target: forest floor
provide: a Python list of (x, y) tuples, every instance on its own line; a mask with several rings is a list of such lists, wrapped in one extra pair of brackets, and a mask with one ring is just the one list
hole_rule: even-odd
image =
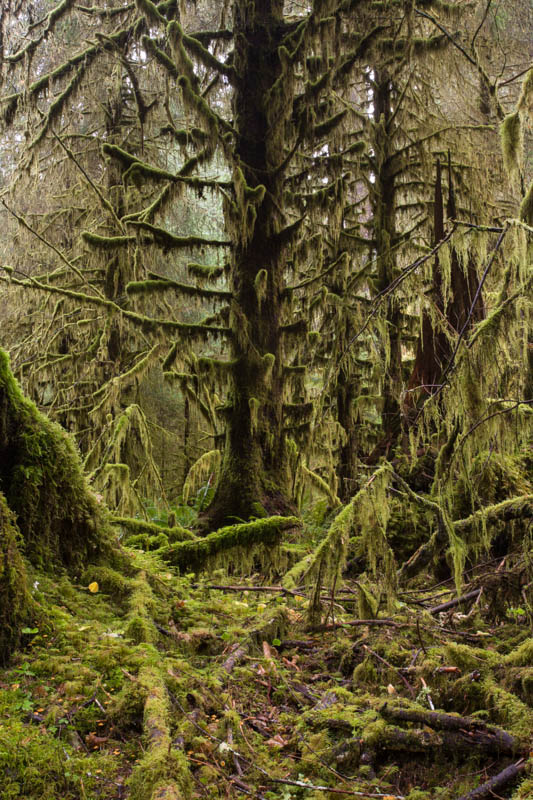
[[(507, 562), (494, 562), (471, 574), (465, 603), (439, 611), (437, 606), (456, 597), (452, 581), (401, 591), (394, 612), (366, 620), (358, 619), (359, 583), (348, 578), (322, 599), (322, 623), (309, 626), (307, 591), (287, 591), (256, 573), (245, 577), (219, 570), (207, 576), (178, 575), (154, 553), (125, 547), (131, 566), (127, 576), (103, 567), (89, 568), (76, 584), (68, 577), (32, 573), (34, 593), (47, 621), (24, 631), (25, 645), (0, 674), (0, 795), (2, 799), (163, 800), (246, 797), (270, 800), (329, 800), (353, 797), (405, 798), (409, 800), (510, 797), (520, 800), (533, 797), (530, 750), (533, 727), (533, 643), (531, 622), (525, 609), (495, 601), (494, 574), (505, 585)], [(485, 585), (490, 575), (493, 588), (470, 594)]]

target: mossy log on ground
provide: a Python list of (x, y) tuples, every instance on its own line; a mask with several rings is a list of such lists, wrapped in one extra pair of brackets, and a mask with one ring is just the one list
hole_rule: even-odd
[(466, 734), (468, 745), (504, 755), (512, 755), (525, 752), (529, 749), (518, 739), (504, 730), (492, 725), (488, 725), (478, 718), (472, 717), (465, 717), (431, 711), (423, 712), (404, 709), (396, 709), (385, 706), (379, 712), (385, 719), (431, 727), (435, 730), (452, 732), (460, 734), (462, 739)]
[(0, 491), (0, 664), (5, 664), (12, 650), (19, 646), (22, 627), (34, 619), (36, 608), (28, 587), (26, 568), (19, 548), (22, 542), (22, 538), (15, 522), (14, 516), (9, 509), (2, 493)]
[(272, 548), (279, 545), (283, 531), (301, 525), (300, 520), (295, 517), (275, 516), (250, 522), (224, 527), (194, 542), (182, 542), (171, 545), (158, 551), (163, 559), (181, 570), (194, 572), (199, 571), (206, 567), (211, 560), (222, 558), (229, 552), (242, 552), (244, 558), (249, 558), (253, 548), (264, 546)]

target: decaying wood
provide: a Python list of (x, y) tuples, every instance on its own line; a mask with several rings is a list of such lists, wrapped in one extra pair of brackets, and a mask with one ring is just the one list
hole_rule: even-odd
[(380, 710), (381, 715), (386, 719), (395, 721), (427, 726), (439, 731), (447, 732), (455, 736), (451, 738), (445, 737), (444, 743), (453, 745), (458, 744), (462, 741), (468, 745), (490, 752), (502, 755), (514, 755), (526, 752), (527, 748), (521, 741), (504, 730), (495, 726), (487, 725), (480, 720), (472, 717), (461, 717), (434, 711), (424, 712), (391, 708), (386, 705)]
[(223, 669), (230, 675), (236, 665), (243, 660), (246, 655), (248, 651), (248, 647), (244, 645), (235, 645), (230, 654), (223, 664)]

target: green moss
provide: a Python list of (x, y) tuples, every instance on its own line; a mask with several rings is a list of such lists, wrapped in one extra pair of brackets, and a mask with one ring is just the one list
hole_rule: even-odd
[(121, 598), (126, 596), (131, 590), (131, 585), (130, 581), (117, 571), (107, 566), (95, 566), (87, 568), (81, 577), (81, 583), (88, 586), (91, 582), (97, 582), (100, 590), (116, 598)]
[(22, 538), (16, 526), (14, 516), (8, 508), (4, 497), (0, 492), (0, 664), (5, 664), (10, 654), (19, 644), (22, 636), (21, 631), (35, 616), (37, 609), (29, 591), (26, 570), (20, 550), (22, 543)]
[(125, 629), (124, 634), (125, 636), (136, 644), (155, 642), (156, 639), (155, 628), (145, 616), (135, 614), (130, 617)]
[(522, 201), (520, 208), (520, 219), (530, 226), (533, 225), (533, 181), (529, 187), (525, 196)]
[(533, 638), (529, 638), (504, 658), (503, 663), (508, 666), (527, 667), (533, 666)]
[(352, 677), (354, 688), (376, 686), (379, 682), (379, 680), (375, 666), (369, 657), (366, 657), (362, 662), (355, 667)]
[(107, 524), (102, 510), (86, 484), (78, 454), (71, 439), (63, 430), (40, 413), (32, 402), (24, 398), (10, 370), (7, 355), (0, 349), (0, 483), (9, 507), (14, 512), (24, 542), (25, 554), (34, 565), (42, 565), (49, 569), (54, 565), (78, 569), (89, 560), (105, 552), (110, 553), (110, 539), (106, 538)]
[(529, 738), (533, 724), (533, 712), (530, 707), (523, 702), (515, 695), (501, 687), (491, 675), (484, 679), (482, 684), (485, 695), (485, 701), (486, 707), (493, 709), (493, 716), (496, 722), (518, 737), (525, 739)]
[(152, 617), (156, 609), (156, 605), (153, 593), (147, 579), (146, 573), (142, 570), (132, 582), (132, 591), (129, 598), (129, 613), (124, 635), (129, 639), (133, 640), (136, 644), (157, 642), (158, 634)]
[(157, 524), (144, 521), (139, 519), (127, 517), (113, 516), (111, 519), (112, 525), (125, 529), (128, 533), (126, 540), (130, 544), (130, 534), (135, 535), (143, 535), (149, 537), (156, 537), (163, 533), (168, 537), (169, 541), (174, 542), (192, 540), (196, 539), (195, 535), (187, 529), (179, 525), (175, 525), (167, 528)]
[(522, 143), (522, 132), (519, 112), (517, 111), (506, 116), (503, 121), (500, 128), (500, 132), (504, 162), (505, 168), (510, 176), (516, 174), (520, 166)]
[[(169, 537), (164, 533), (162, 532), (155, 536), (150, 536), (146, 534), (138, 534), (127, 537), (126, 543), (128, 546), (142, 549), (146, 551), (151, 551), (159, 549), (159, 548), (168, 546), (170, 542)], [(182, 541), (182, 539), (178, 539), (177, 541)]]
[(134, 770), (129, 781), (132, 800), (152, 800), (158, 796), (168, 798), (167, 788), (170, 793), (182, 797), (190, 796), (191, 789), (191, 781), (185, 756), (182, 752), (171, 748), (170, 723), (170, 709), (167, 691), (162, 679), (160, 670), (154, 667), (144, 667), (139, 674), (139, 682), (146, 692), (146, 698), (144, 707), (143, 724), (146, 747), (146, 751), (141, 761)]
[(462, 671), (467, 672), (481, 669), (488, 666), (497, 664), (499, 660), (498, 654), (488, 650), (483, 650), (479, 648), (472, 648), (467, 645), (450, 642), (445, 647), (445, 659), (452, 665), (459, 667)]
[(87, 231), (83, 231), (81, 235), (84, 240), (91, 246), (95, 248), (106, 249), (110, 250), (125, 246), (135, 241), (135, 236), (117, 236), (111, 237), (103, 236)]
[(247, 523), (224, 527), (209, 535), (194, 542), (177, 543), (161, 550), (160, 554), (162, 558), (183, 571), (200, 571), (221, 556), (235, 550), (234, 555), (238, 559), (240, 553), (246, 552), (249, 557), (254, 547), (261, 546), (272, 547), (280, 542), (282, 531), (288, 528), (299, 526), (300, 522), (297, 517), (288, 517), (274, 516)]

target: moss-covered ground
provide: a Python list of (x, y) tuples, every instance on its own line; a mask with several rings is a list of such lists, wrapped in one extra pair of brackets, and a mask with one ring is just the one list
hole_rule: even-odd
[[(28, 579), (39, 620), (23, 628), (21, 645), (0, 675), (0, 796), (4, 799), (84, 800), (253, 797), (269, 800), (331, 800), (342, 796), (456, 800), (522, 758), (527, 764), (517, 779), (495, 795), (522, 800), (533, 796), (527, 761), (533, 728), (533, 639), (527, 610), (501, 596), (501, 604), (482, 594), (474, 607), (456, 607), (437, 615), (427, 609), (454, 596), (452, 582), (401, 591), (394, 610), (377, 610), (377, 619), (359, 620), (359, 583), (346, 579), (322, 599), (321, 624), (310, 629), (307, 611), (310, 590), (282, 590), (278, 578), (219, 569), (211, 574), (180, 574), (160, 557), (168, 547), (148, 552), (126, 545), (122, 573), (102, 566), (87, 569), (76, 584), (70, 577), (29, 572)], [(429, 713), (431, 709), (476, 719), (468, 729), (447, 732), (424, 717), (401, 719), (397, 710)], [(501, 744), (500, 728), (508, 733), (511, 744)]]

